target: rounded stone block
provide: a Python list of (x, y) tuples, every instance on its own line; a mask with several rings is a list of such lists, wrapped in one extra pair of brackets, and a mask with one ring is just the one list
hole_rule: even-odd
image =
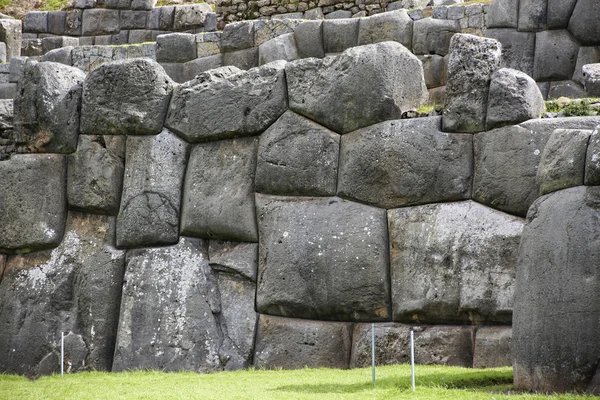
[(589, 46), (595, 46), (600, 45), (600, 20), (597, 15), (600, 15), (600, 3), (594, 0), (578, 0), (571, 15), (568, 28), (573, 35), (582, 45)]
[(573, 75), (579, 50), (579, 45), (566, 30), (550, 30), (536, 33), (536, 37), (533, 78), (537, 81), (551, 80), (552, 81), (570, 79)]
[(367, 18), (361, 18), (359, 24), (359, 28), (358, 45), (364, 45), (387, 41), (397, 41), (409, 49), (412, 49), (413, 22), (404, 8), (399, 10), (393, 11), (373, 15)]

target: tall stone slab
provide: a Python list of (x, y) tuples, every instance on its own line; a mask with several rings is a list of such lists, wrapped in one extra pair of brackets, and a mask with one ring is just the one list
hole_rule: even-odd
[(0, 21), (0, 42), (6, 43), (7, 53), (7, 63), (14, 57), (19, 57), (21, 54), (22, 26), (22, 22), (20, 20), (2, 19)]
[(65, 372), (92, 370), (111, 371), (121, 295), (125, 258), (125, 253), (114, 248), (114, 217), (81, 214), (71, 212), (67, 221), (65, 237), (59, 246), (53, 250), (9, 257), (0, 289), (0, 329), (3, 338), (0, 342), (0, 371), (35, 376), (60, 372), (61, 332), (65, 332)]
[(126, 146), (126, 157), (123, 190), (117, 222), (117, 247), (142, 247), (173, 244), (179, 241), (179, 218), (182, 186), (188, 153), (188, 144), (165, 128), (159, 135), (147, 136), (128, 136)]
[(600, 12), (600, 4), (593, 0), (578, 0), (576, 4), (570, 19), (568, 29), (581, 44), (587, 46), (595, 46), (600, 45), (600, 22), (597, 17)]
[(599, 387), (594, 387), (594, 379), (600, 359), (600, 320), (598, 306), (600, 299), (600, 272), (597, 261), (600, 256), (600, 231), (599, 188), (582, 186), (559, 191), (541, 198), (532, 206), (524, 229), (518, 263), (513, 325), (514, 385), (519, 389), (547, 392), (582, 391), (589, 389), (596, 394), (600, 394)]
[(388, 254), (386, 247), (387, 235), (384, 210), (335, 198), (315, 198), (281, 197), (256, 195), (259, 229), (259, 265), (257, 295), (257, 310), (261, 313), (298, 318), (350, 321), (360, 320), (383, 321), (390, 319), (389, 297)]
[(455, 203), (446, 203), (396, 209), (388, 211), (390, 238), (390, 250), (393, 315), (394, 321), (402, 322), (439, 323), (510, 323), (512, 315), (515, 267), (524, 220), (490, 209), (473, 201)]

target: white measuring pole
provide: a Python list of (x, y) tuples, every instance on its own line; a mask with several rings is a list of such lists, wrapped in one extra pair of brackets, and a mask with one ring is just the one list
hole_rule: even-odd
[(61, 376), (65, 375), (64, 374), (64, 332), (61, 331)]
[(375, 330), (374, 332), (375, 326), (376, 325), (372, 324), (372, 371), (372, 383), (375, 383), (376, 378), (375, 375)]
[(411, 363), (411, 376), (412, 390), (414, 393), (415, 389), (415, 372), (414, 351), (414, 333), (411, 329), (410, 333)]

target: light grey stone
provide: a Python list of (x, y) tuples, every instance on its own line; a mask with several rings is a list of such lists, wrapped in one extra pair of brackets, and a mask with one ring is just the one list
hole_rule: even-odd
[(310, 57), (323, 58), (325, 55), (323, 44), (323, 22), (319, 20), (320, 21), (306, 21), (295, 27), (295, 40), (298, 51), (299, 58), (306, 58)]
[(181, 83), (185, 82), (184, 69), (184, 64), (180, 63), (163, 63), (159, 64), (164, 70), (167, 75), (168, 75), (170, 79), (177, 83)]
[(472, 201), (468, 202), (436, 204), (388, 210), (388, 220), (390, 235), (392, 304), (394, 321), (428, 323), (510, 323), (512, 315), (515, 266), (518, 255), (520, 238), (524, 220), (489, 208)]
[(179, 31), (196, 28), (203, 27), (207, 17), (207, 15), (213, 11), (211, 5), (207, 3), (201, 3), (197, 4), (177, 5), (174, 10), (173, 28), (175, 31)]
[(448, 54), (452, 37), (457, 33), (461, 31), (459, 22), (451, 20), (441, 20), (430, 18), (424, 18), (413, 23), (412, 46), (412, 50), (414, 54), (435, 54), (443, 56)]
[(63, 35), (65, 32), (65, 26), (67, 12), (63, 11), (48, 12), (48, 33), (59, 35)]
[(186, 62), (183, 66), (183, 78), (185, 82), (189, 81), (193, 79), (198, 75), (202, 73), (213, 69), (220, 68), (223, 64), (222, 54), (216, 54), (214, 55), (208, 56), (200, 58), (190, 61)]
[(239, 275), (256, 283), (257, 275), (258, 251), (258, 243), (231, 242), (215, 240), (209, 241), (209, 261), (211, 268), (215, 271), (226, 272)]
[(277, 37), (264, 43), (259, 46), (259, 65), (263, 65), (277, 60), (292, 61), (298, 59), (299, 57), (294, 37), (294, 33), (289, 33)]
[(7, 253), (22, 253), (42, 249), (56, 247), (62, 240), (67, 211), (65, 184), (66, 172), (66, 162), (63, 155), (55, 154), (25, 154), (23, 155), (14, 155), (8, 160), (0, 162), (0, 171), (2, 178), (0, 185), (0, 252)]
[(535, 33), (531, 32), (519, 32), (513, 29), (486, 29), (485, 36), (496, 40), (502, 44), (501, 66), (505, 68), (510, 68), (521, 71), (530, 76), (533, 76), (534, 64), (535, 40)]
[(78, 38), (59, 36), (55, 37), (47, 37), (41, 39), (42, 45), (42, 50), (44, 54), (55, 49), (57, 49), (70, 46), (73, 47), (79, 46), (79, 42)]
[(270, 20), (258, 20), (254, 21), (254, 41), (253, 46), (259, 46), (282, 35), (293, 33), (296, 26), (303, 22), (301, 19), (272, 19)]
[(501, 47), (499, 42), (493, 39), (483, 38), (467, 34), (455, 34), (451, 41), (448, 65), (448, 79), (446, 87), (446, 102), (442, 122), (444, 131), (453, 132), (480, 132), (485, 130), (485, 124), (489, 87), (493, 72), (500, 67)]
[(325, 15), (325, 19), (342, 19), (351, 18), (352, 16), (352, 12), (348, 10), (336, 10)]
[(255, 137), (205, 143), (195, 145), (191, 153), (185, 179), (181, 223), (181, 235), (188, 236), (252, 242), (258, 241), (254, 201), (254, 179), (256, 167), (256, 156), (258, 141)]
[(582, 46), (596, 46), (600, 45), (600, 21), (597, 17), (600, 12), (600, 3), (593, 0), (578, 0), (571, 15), (568, 27), (569, 30)]
[(147, 21), (149, 17), (149, 11), (123, 10), (119, 12), (120, 24), (120, 30), (139, 29), (146, 29), (147, 25)]
[(203, 33), (196, 35), (196, 42), (197, 54), (198, 58), (206, 57), (221, 53), (220, 44), (220, 34), (212, 33)]
[(224, 67), (212, 70), (199, 75), (195, 79), (176, 88), (169, 109), (165, 125), (181, 135), (189, 142), (195, 142), (239, 136), (256, 135), (263, 131), (287, 110), (287, 97), (284, 73), (285, 61), (277, 61), (249, 71), (241, 71), (234, 67)]
[(148, 20), (147, 28), (152, 30), (156, 30), (169, 31), (173, 30), (174, 15), (175, 9), (173, 6), (163, 6), (161, 7), (157, 7), (152, 9), (150, 16)]
[(116, 230), (116, 240), (118, 248), (129, 247), (144, 247), (174, 244), (179, 241), (179, 220), (182, 186), (187, 159), (188, 145), (174, 134), (165, 129), (160, 134), (151, 136), (128, 136), (126, 146), (126, 158), (123, 189)]
[(332, 196), (336, 194), (337, 180), (340, 136), (317, 124), (289, 110), (284, 114), (260, 136), (256, 174), (256, 192), (279, 195), (318, 196)]
[(18, 82), (22, 80), (24, 75), (25, 66), (27, 63), (27, 57), (14, 57), (10, 59), (9, 76), (9, 82), (14, 83)]
[(42, 39), (24, 39), (22, 42), (21, 54), (26, 57), (39, 57), (43, 55), (42, 43)]
[(272, 315), (325, 320), (358, 321), (376, 321), (389, 320), (390, 315), (387, 237), (385, 210), (359, 204), (337, 198), (280, 197), (256, 195), (259, 232), (259, 265), (256, 303), (258, 312)]
[(83, 92), (81, 126), (81, 132), (85, 134), (126, 134), (130, 135), (143, 134), (155, 134), (161, 132), (173, 88), (173, 83), (159, 64), (147, 59), (131, 59), (101, 65), (92, 71), (87, 77), (83, 86)]
[(584, 179), (584, 184), (590, 186), (600, 186), (600, 135), (599, 126), (594, 129), (590, 137), (587, 149), (586, 156), (585, 174)]
[(152, 32), (149, 30), (143, 30), (140, 29), (136, 30), (130, 30), (129, 32), (128, 43), (131, 44), (139, 44), (152, 41)]
[(473, 363), (473, 368), (495, 368), (512, 366), (512, 331), (511, 327), (503, 326), (482, 326), (477, 328), (475, 340)]
[(150, 10), (156, 5), (157, 1), (158, 0), (132, 0), (131, 3), (131, 9), (134, 10)]
[(68, 35), (80, 36), (82, 33), (82, 29), (83, 11), (79, 9), (74, 9), (76, 10), (71, 10), (66, 12), (65, 23), (65, 34)]
[(519, 0), (519, 6), (518, 31), (533, 31), (535, 32), (547, 29), (547, 10), (548, 0)]
[(571, 17), (572, 13), (577, 2), (577, 0), (547, 0), (547, 29), (565, 29), (569, 25), (569, 21)]
[(70, 66), (72, 65), (72, 53), (75, 46), (68, 46), (64, 47), (55, 49), (48, 52), (42, 57), (42, 61), (53, 62), (59, 63)]
[(583, 69), (584, 65), (591, 64), (600, 63), (600, 50), (596, 47), (580, 47), (575, 68), (575, 71), (573, 75), (572, 80), (580, 84), (585, 86), (585, 77)]
[(491, 3), (487, 16), (487, 28), (517, 28), (518, 22), (519, 0), (496, 0)]
[(588, 96), (583, 86), (571, 80), (567, 80), (563, 81), (551, 81), (548, 93), (548, 99), (556, 99), (561, 97), (576, 98), (582, 98)]
[(381, 121), (399, 118), (404, 111), (415, 109), (426, 100), (427, 93), (420, 61), (403, 46), (395, 42), (384, 42), (350, 49), (337, 57), (329, 57), (322, 60), (312, 58), (291, 62), (286, 65), (286, 75), (291, 109), (338, 133), (343, 134)]
[(321, 20), (325, 18), (323, 11), (321, 7), (317, 7), (317, 8), (310, 9), (306, 11), (305, 10), (304, 17), (305, 19), (312, 20)]
[(345, 18), (345, 19), (323, 20), (323, 44), (325, 53), (335, 53), (342, 52), (347, 49), (358, 45), (359, 19)]
[(228, 52), (246, 49), (250, 48), (254, 46), (254, 21), (240, 21), (238, 22), (234, 22), (226, 25), (221, 36), (221, 48), (223, 52)]
[(447, 58), (437, 55), (423, 55), (418, 57), (422, 63), (423, 67), (424, 77), (427, 88), (433, 88), (445, 85), (447, 76), (446, 69), (446, 62)]
[(95, 8), (97, 4), (97, 0), (74, 0), (73, 5), (73, 7), (78, 9), (91, 8)]
[(595, 63), (593, 64), (587, 64), (582, 67), (582, 78), (587, 95), (591, 97), (595, 97), (600, 96), (600, 63)]
[(402, 10), (387, 12), (374, 15), (360, 20), (359, 25), (358, 45), (362, 45), (376, 43), (390, 40), (399, 42), (410, 50), (412, 48), (413, 22), (403, 8)]
[(233, 66), (243, 70), (248, 70), (258, 66), (259, 56), (259, 51), (258, 47), (253, 47), (253, 48), (223, 53), (223, 64), (226, 66)]
[(31, 11), (24, 15), (23, 20), (23, 31), (31, 33), (44, 33), (48, 32), (48, 12), (44, 11)]
[(0, 84), (0, 99), (12, 99), (16, 98), (17, 92), (17, 84), (13, 83), (2, 83), (4, 84)]
[(6, 43), (7, 51), (7, 61), (11, 61), (12, 57), (19, 57), (21, 53), (22, 25), (21, 20), (0, 19), (0, 41)]
[(187, 33), (171, 33), (173, 34), (159, 35), (156, 39), (157, 46), (156, 53), (156, 58), (158, 62), (171, 63), (183, 63), (197, 58), (197, 48), (195, 35)]
[(579, 50), (579, 46), (573, 39), (571, 35), (565, 30), (550, 30), (536, 33), (536, 37), (533, 78), (537, 81), (552, 80), (550, 81), (570, 79), (573, 75)]
[(118, 33), (120, 29), (119, 22), (119, 10), (95, 9), (85, 9), (82, 14), (82, 35), (86, 36), (87, 35), (93, 36), (110, 34), (114, 34)]

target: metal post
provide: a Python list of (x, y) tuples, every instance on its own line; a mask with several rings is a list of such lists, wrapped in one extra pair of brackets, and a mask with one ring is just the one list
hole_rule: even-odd
[(61, 331), (61, 371), (61, 376), (65, 375), (64, 374), (64, 332)]
[(411, 363), (411, 376), (412, 390), (414, 393), (415, 389), (415, 371), (414, 350), (414, 333), (411, 329), (410, 333)]
[(376, 378), (375, 375), (375, 330), (374, 332), (375, 326), (376, 325), (372, 324), (372, 371), (372, 383), (375, 383)]

